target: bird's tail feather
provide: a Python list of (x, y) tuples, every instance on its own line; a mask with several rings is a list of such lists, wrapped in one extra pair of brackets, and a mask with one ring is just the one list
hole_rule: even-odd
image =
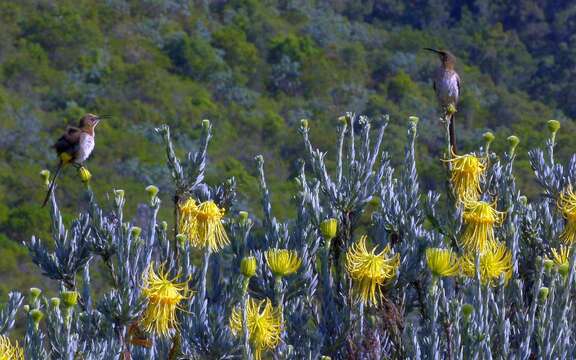
[(451, 151), (455, 154), (457, 154), (456, 140), (455, 129), (455, 114), (450, 114), (449, 116), (448, 114), (449, 128), (450, 143)]
[(42, 207), (45, 207), (53, 192), (56, 181), (56, 180), (60, 174), (63, 167), (63, 163), (59, 162), (58, 166), (55, 172), (55, 174), (51, 182), (49, 187), (45, 198), (43, 202)]

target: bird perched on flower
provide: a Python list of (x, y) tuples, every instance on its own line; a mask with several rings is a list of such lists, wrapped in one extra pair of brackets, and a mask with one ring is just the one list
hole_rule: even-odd
[[(261, 360), (263, 351), (275, 349), (279, 342), (283, 326), (279, 309), (274, 307), (269, 299), (258, 301), (249, 297), (246, 308), (246, 316), (249, 341), (254, 349), (254, 356), (256, 360)], [(233, 309), (230, 319), (230, 327), (234, 336), (240, 336), (243, 332), (243, 320), (242, 310), (239, 306)]]
[(465, 224), (465, 228), (460, 239), (460, 243), (464, 249), (469, 252), (475, 252), (484, 253), (496, 242), (494, 226), (502, 223), (505, 213), (497, 211), (491, 204), (483, 201), (469, 200), (464, 200), (464, 206), (463, 221)]
[(433, 248), (427, 248), (425, 253), (427, 265), (430, 270), (434, 276), (439, 277), (448, 277), (458, 275), (459, 271), (459, 261), (458, 256), (449, 249)]
[(558, 202), (558, 207), (561, 211), (566, 221), (564, 228), (560, 236), (560, 238), (564, 244), (569, 245), (573, 245), (576, 241), (576, 195), (573, 190), (572, 186), (570, 184), (560, 195)]
[(362, 303), (372, 305), (377, 305), (383, 296), (381, 287), (387, 282), (395, 277), (400, 263), (400, 259), (398, 254), (391, 256), (391, 249), (387, 245), (381, 252), (376, 253), (377, 246), (370, 251), (366, 247), (367, 236), (364, 235), (347, 250), (345, 266), (348, 273), (354, 284), (354, 289), (356, 296)]
[(220, 250), (230, 243), (222, 222), (225, 210), (220, 208), (211, 200), (197, 204), (194, 199), (190, 198), (180, 205), (180, 220), (179, 229), (180, 233), (187, 235), (189, 240), (194, 247), (203, 249), (208, 248), (211, 252), (216, 252)]
[(439, 50), (431, 48), (423, 48), (426, 50), (436, 53), (440, 59), (441, 63), (434, 76), (433, 82), (433, 86), (436, 93), (437, 99), (442, 112), (442, 117), (448, 122), (451, 151), (457, 153), (456, 145), (455, 130), (455, 114), (457, 110), (457, 106), (461, 90), (461, 81), (459, 76), (455, 69), (456, 58), (449, 50)]
[(301, 264), (301, 260), (298, 256), (297, 252), (293, 250), (281, 249), (270, 249), (266, 251), (265, 256), (267, 264), (274, 276), (281, 277), (289, 276), (294, 273), (300, 268)]
[(148, 302), (146, 309), (140, 322), (144, 331), (158, 335), (167, 336), (178, 326), (177, 322), (176, 313), (180, 302), (189, 297), (191, 293), (186, 282), (176, 282), (179, 276), (169, 279), (168, 274), (161, 265), (157, 273), (154, 269), (154, 263), (151, 262), (143, 277), (142, 295)]
[[(478, 272), (480, 276), (480, 280), (482, 284), (489, 284), (495, 286), (499, 284), (500, 277), (503, 277), (506, 284), (512, 275), (512, 255), (504, 243), (493, 242), (487, 251), (477, 255), (480, 257), (479, 262), (480, 268)], [(477, 253), (473, 252), (467, 252), (461, 259), (462, 272), (467, 276), (471, 278), (476, 278), (476, 259)]]
[(13, 346), (10, 341), (8, 337), (0, 335), (0, 360), (24, 360), (24, 352), (22, 348), (16, 342)]
[(84, 162), (89, 158), (95, 146), (95, 128), (104, 116), (98, 116), (90, 113), (85, 115), (80, 119), (78, 127), (68, 127), (66, 131), (56, 142), (53, 146), (58, 155), (59, 161), (56, 171), (50, 185), (42, 206), (45, 206), (52, 193), (57, 178), (60, 174), (61, 170), (67, 165), (71, 164), (78, 168), (83, 181), (86, 182), (89, 180), (89, 175), (83, 166)]
[(470, 200), (477, 200), (481, 194), (481, 189), (480, 184), (482, 177), (485, 173), (486, 167), (484, 160), (472, 154), (468, 154), (460, 156), (452, 153), (452, 158), (446, 161), (452, 164), (450, 180), (456, 196), (459, 201)]

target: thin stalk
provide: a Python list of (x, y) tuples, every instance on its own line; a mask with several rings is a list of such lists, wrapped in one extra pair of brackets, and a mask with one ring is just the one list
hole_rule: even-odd
[(249, 339), (249, 333), (248, 326), (247, 313), (248, 293), (249, 277), (244, 277), (243, 284), (242, 310), (242, 317), (243, 339), (244, 342), (243, 347), (243, 360), (252, 360), (251, 352), (250, 348)]

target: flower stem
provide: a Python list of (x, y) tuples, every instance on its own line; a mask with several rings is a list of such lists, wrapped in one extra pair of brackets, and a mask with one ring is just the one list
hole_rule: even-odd
[(243, 351), (243, 360), (250, 360), (252, 359), (249, 342), (249, 335), (247, 319), (247, 311), (248, 293), (249, 277), (244, 277), (243, 284), (242, 310), (242, 322), (244, 342)]

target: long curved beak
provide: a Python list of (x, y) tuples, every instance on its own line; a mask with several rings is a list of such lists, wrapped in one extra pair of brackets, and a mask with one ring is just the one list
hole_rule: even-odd
[(423, 50), (427, 50), (432, 52), (440, 54), (439, 53), (441, 52), (437, 50), (432, 48), (423, 48)]

